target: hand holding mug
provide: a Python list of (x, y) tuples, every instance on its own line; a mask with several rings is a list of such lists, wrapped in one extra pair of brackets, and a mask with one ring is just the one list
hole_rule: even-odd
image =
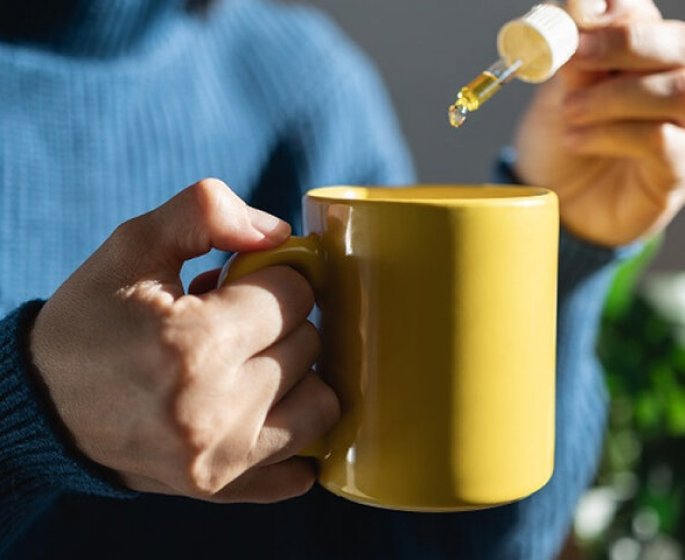
[(603, 4), (594, 0), (569, 0), (568, 6), (582, 29), (579, 51), (554, 79), (540, 89), (519, 128), (515, 144), (519, 155), (516, 170), (522, 181), (551, 187), (560, 196), (561, 221), (573, 232), (592, 241), (610, 246), (627, 243), (665, 227), (685, 203), (685, 73), (685, 22), (664, 21), (651, 0), (609, 0), (606, 11), (596, 9)]
[(310, 370), (319, 350), (318, 332), (306, 319), (314, 302), (310, 286), (302, 276), (289, 267), (274, 267), (254, 273), (225, 288), (204, 292), (200, 287), (216, 281), (216, 274), (197, 279), (193, 294), (184, 294), (178, 274), (184, 261), (215, 248), (226, 250), (252, 250), (272, 248), (289, 237), (290, 227), (274, 217), (247, 206), (220, 181), (206, 179), (185, 190), (155, 211), (123, 224), (53, 295), (38, 315), (31, 336), (31, 354), (58, 413), (77, 446), (89, 458), (117, 472), (128, 487), (142, 491), (176, 494), (219, 502), (272, 502), (304, 493), (315, 482), (313, 465), (294, 454), (326, 432), (338, 418), (338, 401), (332, 390)]

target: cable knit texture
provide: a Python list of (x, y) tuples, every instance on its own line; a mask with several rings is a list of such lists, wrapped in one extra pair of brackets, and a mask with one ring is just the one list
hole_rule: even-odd
[[(298, 225), (301, 197), (305, 189), (326, 184), (395, 184), (413, 181), (411, 166), (385, 91), (368, 61), (328, 20), (309, 8), (257, 0), (219, 0), (207, 16), (189, 13), (181, 0), (17, 0), (0, 5), (0, 311), (0, 472), (0, 547), (9, 558), (342, 558), (546, 560), (553, 557), (568, 531), (574, 505), (594, 473), (604, 425), (605, 397), (592, 346), (609, 273), (620, 255), (562, 234), (560, 279), (557, 453), (555, 477), (541, 492), (519, 503), (483, 512), (433, 515), (390, 512), (352, 504), (317, 488), (304, 497), (278, 504), (220, 506), (165, 496), (132, 496), (72, 447), (27, 360), (26, 339), (41, 304), (120, 222), (151, 209), (200, 177), (216, 176), (226, 180), (241, 197)], [(187, 265), (184, 278), (224, 262), (224, 254), (212, 253)]]

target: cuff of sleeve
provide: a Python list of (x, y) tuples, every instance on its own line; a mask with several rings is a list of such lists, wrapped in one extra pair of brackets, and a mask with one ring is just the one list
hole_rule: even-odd
[(609, 247), (601, 246), (577, 237), (562, 227), (560, 231), (559, 252), (559, 292), (563, 293), (576, 287), (588, 279), (606, 271), (609, 275), (613, 271), (622, 263), (640, 254), (644, 247), (644, 242), (636, 242), (622, 247)]
[(560, 254), (564, 255), (567, 269), (573, 269), (580, 266), (594, 270), (601, 268), (611, 263), (619, 263), (634, 257), (640, 253), (644, 247), (644, 241), (638, 241), (627, 245), (616, 247), (610, 247), (599, 245), (576, 236), (562, 226), (560, 232)]
[(0, 447), (2, 455), (0, 470), (0, 500), (8, 498), (12, 504), (34, 499), (40, 494), (48, 494), (61, 491), (75, 491), (93, 495), (112, 497), (135, 497), (136, 493), (118, 486), (112, 473), (83, 456), (70, 441), (31, 363), (28, 348), (28, 334), (33, 323), (44, 302), (36, 300), (26, 303), (0, 321)]

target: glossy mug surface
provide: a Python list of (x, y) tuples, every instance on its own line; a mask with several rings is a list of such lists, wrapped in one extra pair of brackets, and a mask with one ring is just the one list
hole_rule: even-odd
[(336, 494), (368, 505), (412, 511), (460, 511), (501, 505), (528, 496), (546, 483), (553, 472), (554, 428), (556, 285), (558, 233), (558, 206), (555, 194), (540, 188), (513, 186), (425, 186), (402, 188), (325, 187), (308, 192), (303, 201), (306, 237), (293, 238), (275, 250), (237, 255), (226, 267), (221, 283), (271, 264), (289, 264), (304, 274), (314, 287), (321, 312), (322, 353), (317, 370), (340, 397), (343, 417), (323, 442), (319, 442), (320, 484)]

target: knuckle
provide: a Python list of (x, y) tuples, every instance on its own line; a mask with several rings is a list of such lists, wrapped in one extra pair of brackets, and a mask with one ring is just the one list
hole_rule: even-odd
[(180, 485), (183, 491), (189, 495), (206, 499), (214, 495), (239, 476), (245, 470), (246, 460), (248, 455), (246, 446), (241, 445), (240, 441), (234, 441), (231, 450), (230, 457), (223, 461), (220, 469), (216, 466), (215, 456), (224, 456), (219, 452), (218, 445), (222, 439), (218, 435), (217, 425), (221, 422), (210, 414), (195, 410), (191, 412), (179, 412), (174, 419), (177, 435), (177, 444), (180, 449), (179, 458), (181, 481)]
[(211, 357), (216, 335), (204, 319), (201, 309), (202, 303), (200, 299), (193, 296), (183, 296), (171, 306), (159, 309), (158, 331), (157, 335), (161, 353), (164, 357), (164, 361), (172, 371), (180, 392), (202, 379)]
[(225, 473), (219, 475), (211, 466), (211, 462), (204, 456), (198, 456), (189, 461), (186, 473), (184, 484), (186, 493), (193, 497), (200, 499), (210, 499), (223, 489), (227, 483)]
[(181, 445), (185, 452), (193, 459), (195, 459), (212, 448), (216, 438), (215, 431), (215, 424), (207, 413), (198, 411), (197, 409), (191, 409), (183, 404), (177, 404), (174, 408), (173, 420), (176, 427)]
[(614, 28), (614, 34), (615, 48), (627, 55), (636, 55), (644, 51), (648, 37), (645, 26), (638, 22), (631, 22)]
[(205, 331), (204, 306), (202, 299), (194, 295), (186, 294), (173, 301), (173, 305), (168, 307), (164, 312), (161, 317), (169, 327), (176, 328), (182, 325), (193, 325), (194, 328)]
[(203, 342), (196, 337), (189, 334), (185, 328), (165, 326), (161, 328), (160, 338), (161, 352), (165, 358), (165, 362), (171, 366), (180, 394), (200, 380), (202, 373), (201, 359)]
[(199, 315), (203, 307), (203, 302), (201, 298), (191, 294), (186, 294), (175, 300), (174, 309), (172, 315), (184, 319), (189, 315)]
[(194, 202), (200, 210), (206, 213), (216, 206), (227, 189), (227, 185), (218, 179), (210, 177), (202, 179), (190, 187), (190, 193)]
[[(220, 422), (220, 418), (215, 410), (209, 405), (202, 406), (197, 396), (202, 390), (202, 386), (206, 383), (204, 369), (201, 364), (201, 359), (196, 356), (194, 352), (184, 351), (183, 347), (185, 343), (179, 342), (167, 345), (166, 353), (167, 375), (171, 369), (170, 394), (170, 418), (182, 448), (192, 455), (200, 454), (211, 448), (216, 438), (216, 428)], [(169, 358), (169, 348), (172, 348), (173, 357)]]
[(249, 433), (243, 437), (231, 438), (230, 447), (224, 447), (219, 443), (223, 440), (214, 438), (214, 442), (200, 451), (196, 449), (186, 449), (185, 456), (185, 461), (181, 461), (181, 468), (177, 471), (181, 473), (181, 487), (188, 495), (204, 499), (210, 499), (245, 474), (254, 464), (252, 453), (255, 438)]
[[(232, 219), (229, 221), (240, 223), (242, 228), (246, 226), (246, 212), (244, 203), (237, 197), (223, 181), (215, 178), (205, 178), (192, 185), (189, 189), (190, 193), (191, 202), (199, 216), (199, 223), (207, 223), (211, 222), (219, 215), (229, 215)], [(234, 204), (237, 200), (238, 204)]]

